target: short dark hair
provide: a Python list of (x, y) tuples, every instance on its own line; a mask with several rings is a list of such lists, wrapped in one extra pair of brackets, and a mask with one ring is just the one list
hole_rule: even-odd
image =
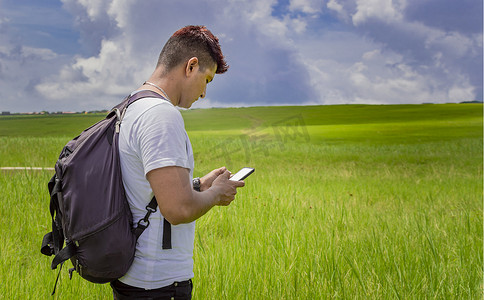
[(193, 57), (197, 57), (198, 58), (201, 70), (212, 66), (214, 62), (217, 66), (216, 74), (220, 74), (224, 73), (228, 70), (228, 66), (222, 53), (218, 38), (211, 33), (205, 26), (195, 26), (191, 25), (180, 29), (174, 33), (166, 43), (161, 52), (158, 61), (158, 66), (162, 64), (165, 68), (165, 73), (171, 70), (175, 67)]

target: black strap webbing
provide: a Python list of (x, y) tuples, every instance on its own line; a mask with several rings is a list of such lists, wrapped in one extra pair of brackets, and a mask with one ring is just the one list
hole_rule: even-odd
[(56, 270), (57, 265), (58, 265), (69, 259), (76, 254), (76, 247), (73, 242), (69, 242), (65, 247), (56, 254), (52, 262), (51, 268)]
[(48, 256), (55, 254), (54, 250), (53, 241), (53, 236), (52, 232), (50, 232), (45, 235), (44, 235), (41, 248), (41, 253)]
[(64, 263), (61, 263), (61, 267), (60, 268), (57, 276), (56, 279), (53, 290), (51, 294), (52, 297), (55, 293), (56, 289), (56, 287), (58, 283), (62, 268)]
[[(157, 208), (157, 202), (155, 197), (153, 197), (149, 204), (146, 207), (147, 212), (143, 219), (138, 220), (138, 225), (133, 231), (137, 240), (139, 237), (150, 224), (149, 218), (152, 213), (156, 212)], [(162, 249), (172, 249), (171, 240), (171, 225), (164, 217), (163, 234)]]
[(171, 224), (164, 218), (163, 230), (163, 234), (162, 249), (172, 249), (171, 240)]

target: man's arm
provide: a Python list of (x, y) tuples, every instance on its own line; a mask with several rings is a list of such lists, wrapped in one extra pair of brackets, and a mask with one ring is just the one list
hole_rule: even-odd
[(236, 188), (244, 186), (244, 182), (240, 181), (229, 181), (230, 171), (225, 171), (214, 180), (210, 188), (201, 192), (194, 191), (191, 187), (188, 169), (180, 167), (173, 166), (156, 169), (151, 171), (147, 174), (147, 178), (155, 195), (158, 205), (163, 216), (173, 225), (192, 222), (200, 217), (210, 210), (213, 206), (220, 205), (229, 205), (231, 201), (235, 199)]

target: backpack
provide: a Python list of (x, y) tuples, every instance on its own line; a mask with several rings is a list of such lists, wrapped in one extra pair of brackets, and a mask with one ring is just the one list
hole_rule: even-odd
[[(52, 220), (52, 231), (45, 235), (42, 242), (41, 253), (48, 256), (55, 255), (50, 268), (55, 269), (61, 265), (54, 287), (53, 295), (64, 262), (70, 259), (74, 267), (68, 271), (71, 279), (73, 271), (77, 271), (81, 277), (94, 283), (105, 283), (113, 281), (121, 277), (127, 272), (133, 261), (138, 238), (149, 225), (149, 216), (157, 210), (157, 203), (154, 197), (146, 208), (147, 212), (144, 218), (138, 221), (137, 227), (133, 229), (132, 215), (127, 200), (122, 180), (118, 143), (120, 126), (126, 110), (129, 105), (142, 98), (149, 97), (164, 98), (153, 91), (142, 91), (127, 97), (110, 111), (106, 118), (83, 131), (80, 135), (68, 142), (63, 149), (55, 165), (55, 174), (48, 184), (50, 196), (50, 212)], [(171, 227), (169, 222), (164, 219), (163, 249), (171, 249)]]

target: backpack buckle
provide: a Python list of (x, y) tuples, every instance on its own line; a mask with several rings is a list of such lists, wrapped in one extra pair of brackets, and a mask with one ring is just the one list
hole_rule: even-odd
[(138, 228), (146, 229), (150, 224), (150, 222), (148, 218), (144, 219), (140, 219), (138, 222)]
[(154, 208), (153, 208), (148, 205), (147, 207), (146, 205), (146, 209), (151, 215), (151, 213), (155, 213), (157, 211), (156, 207)]

